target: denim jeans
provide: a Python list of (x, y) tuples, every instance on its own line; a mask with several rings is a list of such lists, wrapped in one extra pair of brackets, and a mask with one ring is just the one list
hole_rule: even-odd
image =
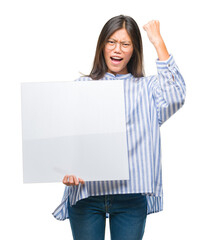
[(146, 196), (139, 194), (116, 194), (112, 195), (92, 196), (87, 198), (80, 200), (74, 205), (69, 207), (69, 218), (73, 236), (73, 240), (104, 240), (105, 235), (106, 213), (107, 211), (109, 214), (109, 224), (110, 228), (111, 240), (141, 240), (143, 236), (144, 232), (147, 214), (147, 205)]

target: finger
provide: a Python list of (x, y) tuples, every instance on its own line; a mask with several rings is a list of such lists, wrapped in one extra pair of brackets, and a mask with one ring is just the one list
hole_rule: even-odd
[(65, 184), (67, 183), (67, 179), (68, 177), (69, 176), (65, 175), (62, 182)]
[(144, 30), (146, 31), (148, 27), (148, 24), (145, 24), (143, 27)]
[(72, 184), (74, 183), (73, 176), (69, 176), (69, 184), (73, 185)]
[(156, 20), (156, 23), (158, 27), (159, 30), (160, 28), (160, 24), (159, 20)]
[(147, 25), (149, 26), (154, 23), (154, 20), (152, 20), (148, 22)]
[(146, 24), (148, 27), (149, 27), (153, 25), (158, 24), (156, 23), (160, 21), (156, 20), (152, 20), (150, 21)]
[(66, 175), (63, 180), (63, 182), (66, 186), (70, 186), (69, 181), (69, 175)]
[(148, 27), (147, 26), (143, 26), (143, 29), (147, 32), (148, 31)]
[(79, 182), (82, 184), (84, 184), (85, 183), (83, 179), (79, 178)]
[(75, 175), (74, 178), (75, 185), (78, 185), (79, 183), (79, 182), (76, 177)]
[(159, 20), (154, 20), (151, 22), (153, 26), (154, 25), (155, 25), (159, 27), (159, 23), (160, 25)]

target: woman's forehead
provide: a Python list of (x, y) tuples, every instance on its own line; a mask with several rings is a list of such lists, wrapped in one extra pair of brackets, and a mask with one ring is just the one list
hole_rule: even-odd
[(109, 38), (113, 38), (114, 40), (121, 41), (131, 41), (131, 39), (125, 28), (121, 28), (123, 29), (120, 29), (114, 32)]

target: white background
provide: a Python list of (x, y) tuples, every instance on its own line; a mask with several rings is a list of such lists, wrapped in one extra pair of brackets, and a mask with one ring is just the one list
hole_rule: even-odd
[[(5, 0), (0, 2), (0, 109), (1, 113), (0, 124), (0, 185), (0, 211), (2, 220), (0, 236), (1, 239), (12, 239), (20, 237), (22, 239), (73, 239), (68, 220), (61, 222), (54, 219), (51, 213), (60, 202), (64, 187), (62, 183), (52, 184), (23, 184), (22, 163), (20, 89), (20, 82), (47, 81), (64, 81), (73, 80), (80, 76), (79, 72), (88, 74), (91, 69), (98, 35), (106, 21), (112, 17), (121, 14), (130, 15), (136, 20), (140, 28), (144, 44), (145, 67), (146, 75), (156, 74), (155, 61), (157, 57), (155, 49), (149, 41), (147, 35), (142, 26), (151, 20), (159, 20), (162, 34), (169, 52), (172, 53), (181, 71), (187, 86), (187, 95), (184, 107), (168, 120), (161, 128), (164, 196), (164, 211), (148, 216), (144, 240), (207, 239), (205, 217), (207, 212), (206, 207), (207, 198), (206, 193), (206, 167), (205, 163), (207, 159), (206, 148), (206, 124), (207, 120), (206, 113), (206, 44), (207, 40), (206, 27), (207, 22), (205, 1), (184, 1), (176, 0), (172, 1), (160, 0), (113, 1), (109, 0), (105, 1), (33, 0)], [(110, 239), (108, 221), (107, 219), (106, 239)]]

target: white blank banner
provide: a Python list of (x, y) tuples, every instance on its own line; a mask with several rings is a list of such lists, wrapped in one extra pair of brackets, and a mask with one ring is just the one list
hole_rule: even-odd
[(88, 181), (119, 180), (129, 180), (128, 160), (126, 136), (126, 128), (124, 99), (123, 80), (109, 81), (93, 81), (24, 83), (21, 84), (22, 104), (22, 127), (23, 149), (23, 175), (25, 183), (44, 182), (61, 182), (65, 174), (74, 175)]

